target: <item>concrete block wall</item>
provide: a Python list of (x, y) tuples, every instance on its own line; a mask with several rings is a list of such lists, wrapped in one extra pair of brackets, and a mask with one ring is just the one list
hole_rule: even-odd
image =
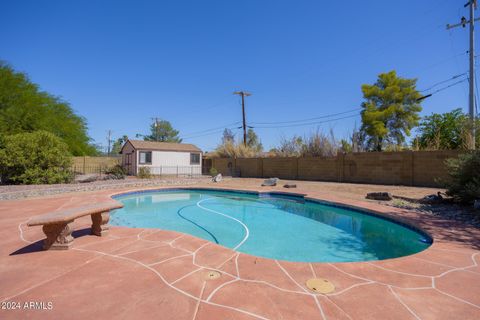
[(458, 156), (460, 151), (447, 150), (449, 151), (415, 151), (393, 152), (373, 152), (341, 154), (331, 158), (264, 158), (234, 159), (212, 159), (212, 165), (218, 171), (227, 176), (231, 175), (243, 177), (253, 177), (262, 178), (277, 177), (282, 179), (322, 181), (330, 181), (360, 183), (380, 184), (435, 187), (441, 185), (441, 180), (448, 178), (445, 163), (446, 158), (454, 158)]
[(453, 150), (446, 150), (444, 151), (421, 151), (413, 153), (414, 164), (413, 169), (413, 185), (426, 186), (436, 186), (440, 184), (442, 180), (446, 180), (448, 177), (446, 168), (444, 164), (448, 158), (457, 158), (460, 152)]
[(412, 152), (374, 152), (372, 153), (356, 153), (344, 155), (344, 174), (343, 181), (358, 183), (373, 183), (399, 185), (412, 185)]
[(310, 180), (314, 181), (318, 180), (325, 181), (341, 181), (341, 161), (336, 157), (334, 158), (298, 158), (298, 179), (303, 180)]
[(244, 177), (256, 178), (257, 177), (263, 177), (263, 159), (259, 158), (236, 158), (235, 161), (236, 172), (239, 176)]

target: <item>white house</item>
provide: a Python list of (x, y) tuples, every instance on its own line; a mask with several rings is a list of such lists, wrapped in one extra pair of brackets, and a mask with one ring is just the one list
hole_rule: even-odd
[(136, 140), (127, 140), (120, 151), (122, 155), (122, 164), (127, 170), (129, 175), (137, 175), (138, 171), (140, 167), (149, 167), (150, 173), (158, 175), (200, 175), (202, 172), (202, 152), (199, 148), (192, 144), (174, 143)]

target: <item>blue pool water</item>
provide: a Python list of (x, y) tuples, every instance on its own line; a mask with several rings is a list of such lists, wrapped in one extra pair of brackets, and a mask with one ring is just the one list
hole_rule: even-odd
[(187, 233), (244, 253), (269, 258), (302, 262), (340, 262), (378, 260), (398, 257), (413, 254), (426, 249), (431, 243), (431, 239), (426, 235), (410, 228), (376, 216), (337, 206), (305, 200), (301, 197), (290, 196), (203, 190), (161, 190), (116, 196), (115, 199), (123, 203), (124, 208), (113, 211), (110, 222), (112, 225), (142, 228), (156, 228)]

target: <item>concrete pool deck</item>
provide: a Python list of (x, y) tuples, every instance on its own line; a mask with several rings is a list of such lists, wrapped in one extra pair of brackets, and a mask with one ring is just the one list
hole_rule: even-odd
[[(370, 209), (385, 215), (402, 219), (430, 233), (435, 243), (428, 249), (412, 256), (373, 262), (341, 263), (298, 263), (266, 259), (236, 252), (201, 239), (175, 232), (152, 229), (137, 229), (122, 227), (111, 227), (109, 235), (101, 238), (89, 235), (91, 222), (88, 217), (75, 220), (75, 241), (69, 251), (41, 251), (41, 245), (44, 235), (40, 227), (26, 227), (26, 221), (32, 216), (44, 213), (107, 200), (120, 190), (70, 193), (48, 197), (0, 202), (0, 297), (2, 301), (0, 319), (90, 318), (107, 319), (309, 319), (480, 319), (480, 230), (462, 223), (431, 216), (427, 218), (417, 212), (385, 206), (377, 203), (363, 200), (349, 193), (337, 192), (335, 183), (328, 187), (321, 183), (296, 181), (298, 189), (288, 190), (281, 187), (261, 188), (257, 179), (234, 179), (217, 184), (199, 184), (191, 187), (213, 187), (265, 191), (289, 191), (306, 194), (310, 197)], [(313, 277), (327, 278), (337, 289), (331, 294), (315, 294), (307, 289), (304, 282)], [(207, 280), (207, 273), (213, 269), (221, 273), (219, 279)], [(421, 188), (408, 188), (411, 194), (429, 191)], [(374, 192), (370, 186), (357, 186)]]

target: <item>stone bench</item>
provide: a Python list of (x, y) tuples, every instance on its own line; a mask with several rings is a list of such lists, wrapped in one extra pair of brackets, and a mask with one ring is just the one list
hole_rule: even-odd
[(123, 204), (116, 202), (108, 202), (106, 203), (98, 203), (59, 211), (51, 212), (46, 214), (33, 217), (27, 222), (27, 226), (37, 226), (42, 225), (46, 238), (44, 241), (43, 249), (47, 250), (51, 249), (56, 250), (68, 249), (73, 241), (72, 232), (72, 224), (74, 220), (81, 217), (90, 215), (92, 222), (92, 234), (99, 236), (104, 236), (108, 231), (109, 211), (115, 209), (122, 208)]

